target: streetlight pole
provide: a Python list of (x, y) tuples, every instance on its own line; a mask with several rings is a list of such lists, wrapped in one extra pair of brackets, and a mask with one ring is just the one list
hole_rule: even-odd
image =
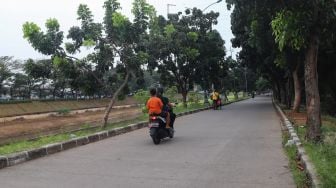
[(223, 0), (219, 0), (209, 5), (205, 8), (201, 11), (203, 12), (208, 8), (213, 5), (221, 2)]

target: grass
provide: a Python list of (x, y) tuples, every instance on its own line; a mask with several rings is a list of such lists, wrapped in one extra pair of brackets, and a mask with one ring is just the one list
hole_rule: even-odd
[(336, 118), (328, 116), (322, 116), (322, 123), (323, 143), (313, 143), (305, 140), (306, 126), (297, 125), (298, 134), (301, 140), (303, 141), (303, 145), (308, 156), (311, 161), (314, 165), (316, 169), (319, 179), (321, 182), (321, 188), (329, 188), (336, 187)]
[(100, 131), (107, 130), (115, 128), (122, 127), (126, 126), (130, 124), (145, 120), (146, 119), (142, 116), (140, 117), (135, 119), (124, 121), (117, 123), (108, 124), (108, 125), (105, 129), (99, 128), (87, 129), (91, 127), (88, 123), (82, 126), (83, 130), (78, 131), (70, 133), (65, 133), (49, 136), (42, 137), (34, 140), (29, 140), (13, 142), (12, 143), (1, 146), (0, 147), (0, 155), (4, 155), (18, 152), (36, 148), (43, 147), (42, 146), (54, 143), (60, 142), (67, 141), (73, 138), (73, 134), (76, 137), (86, 136)]
[(289, 134), (288, 132), (284, 132), (283, 135), (283, 144), (285, 151), (286, 154), (289, 160), (289, 167), (292, 173), (293, 177), (294, 180), (298, 188), (305, 188), (309, 182), (305, 173), (299, 169), (298, 170), (297, 163), (297, 151), (295, 146), (294, 145), (285, 147), (286, 146), (284, 146), (289, 139)]

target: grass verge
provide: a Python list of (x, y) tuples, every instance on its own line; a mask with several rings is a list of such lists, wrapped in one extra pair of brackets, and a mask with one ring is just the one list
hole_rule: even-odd
[(293, 177), (294, 180), (298, 188), (304, 188), (309, 187), (309, 180), (306, 175), (306, 173), (299, 168), (298, 160), (297, 151), (296, 147), (294, 145), (290, 146), (285, 146), (285, 145), (290, 138), (289, 139), (289, 135), (288, 131), (284, 131), (282, 136), (283, 140), (283, 146), (286, 154), (289, 160), (289, 166), (288, 166), (292, 173)]
[(298, 123), (293, 119), (291, 120), (293, 121), (299, 137), (310, 160), (313, 164), (316, 170), (319, 179), (321, 183), (321, 188), (329, 188), (336, 187), (336, 118), (328, 116), (322, 116), (322, 125), (323, 143), (313, 143), (305, 140), (305, 134), (307, 130), (306, 125)]

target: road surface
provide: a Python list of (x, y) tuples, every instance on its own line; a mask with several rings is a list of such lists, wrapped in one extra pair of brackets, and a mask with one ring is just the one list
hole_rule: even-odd
[(222, 110), (214, 111), (210, 110), (178, 118), (175, 126), (177, 130), (175, 139), (163, 141), (160, 145), (154, 145), (150, 139), (146, 128), (60, 153), (0, 170), (0, 187), (7, 188), (23, 187), (28, 188), (71, 188), (75, 187), (86, 188), (108, 187), (113, 188), (148, 188), (152, 187), (161, 188), (171, 187), (178, 188), (238, 188), (265, 187), (280, 188), (295, 187), (291, 174), (287, 166), (288, 162), (281, 146), (281, 131), (278, 117), (273, 109), (270, 98), (258, 97), (226, 106)]

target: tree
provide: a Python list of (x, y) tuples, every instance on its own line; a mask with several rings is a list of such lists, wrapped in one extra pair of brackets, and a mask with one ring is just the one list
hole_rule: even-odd
[[(156, 28), (155, 33), (151, 33), (150, 38), (151, 46), (150, 44), (149, 52), (152, 57), (149, 62), (149, 68), (153, 70), (157, 67), (161, 77), (161, 81), (166, 85), (176, 85), (183, 98), (183, 102), (185, 106), (187, 105), (186, 101), (188, 92), (194, 85), (196, 81), (203, 83), (204, 88), (212, 81), (214, 82), (218, 81), (218, 77), (213, 76), (210, 82), (210, 77), (206, 74), (204, 66), (215, 71), (222, 67), (220, 64), (224, 62), (223, 60), (225, 55), (224, 47), (224, 43), (217, 31), (212, 31), (211, 29), (212, 25), (217, 23), (216, 20), (219, 14), (212, 12), (204, 15), (201, 10), (194, 8), (191, 15), (182, 15), (182, 13), (169, 16), (169, 20), (166, 20), (162, 17), (158, 17), (156, 24), (152, 27)], [(212, 59), (209, 57), (211, 54), (202, 59), (201, 51), (205, 57), (205, 49), (210, 46), (213, 47)], [(198, 72), (205, 72), (204, 75), (195, 74)]]
[[(39, 98), (42, 98), (42, 91), (48, 79), (50, 78), (52, 69), (52, 64), (47, 60), (42, 60), (35, 62), (34, 60), (30, 59), (29, 59), (25, 62), (24, 66), (24, 70), (27, 75), (29, 78), (29, 80), (34, 80), (35, 83), (40, 82), (39, 87)], [(31, 90), (29, 86), (29, 95), (31, 91)]]
[(18, 67), (19, 63), (17, 60), (13, 60), (13, 57), (5, 56), (1, 56), (0, 59), (0, 94), (2, 94), (3, 85), (4, 81), (11, 77), (13, 75), (12, 70), (13, 69)]
[(248, 62), (250, 67), (254, 67), (266, 78), (272, 81), (275, 97), (290, 107), (292, 88), (290, 83), (292, 79), (295, 90), (296, 98), (293, 109), (298, 109), (300, 92), (298, 78), (295, 71), (300, 68), (300, 62), (304, 62), (305, 76), (305, 86), (307, 113), (308, 113), (307, 124), (309, 128), (306, 135), (309, 140), (319, 141), (321, 138), (320, 99), (317, 81), (317, 67), (319, 42), (327, 39), (326, 36), (330, 36), (335, 20), (335, 2), (331, 0), (324, 1), (320, 0), (300, 1), (266, 1), (257, 0), (253, 1), (233, 0), (227, 0), (229, 6), (234, 5), (234, 10), (232, 14), (232, 29), (235, 36), (233, 40), (233, 45), (242, 47), (241, 57)]
[(323, 35), (327, 34), (332, 23), (336, 21), (336, 17), (335, 13), (336, 7), (336, 2), (332, 0), (312, 0), (304, 2), (297, 1), (286, 2), (276, 16), (272, 23), (275, 39), (281, 49), (286, 45), (296, 49), (303, 49), (305, 58), (304, 62), (305, 78), (306, 105), (307, 113), (307, 122), (308, 130), (305, 137), (316, 142), (321, 141), (321, 121), (320, 98), (318, 84), (318, 78), (317, 67), (319, 47), (320, 41), (323, 40)]
[[(95, 93), (96, 87), (90, 87), (98, 84), (106, 89), (113, 85), (117, 88), (114, 92), (103, 119), (103, 127), (106, 126), (109, 114), (117, 98), (127, 85), (128, 81), (131, 76), (136, 77), (140, 70), (141, 64), (145, 63), (148, 56), (145, 52), (145, 47), (143, 44), (146, 38), (148, 25), (149, 20), (155, 12), (153, 7), (149, 5), (143, 0), (135, 0), (133, 4), (133, 11), (135, 18), (133, 23), (126, 17), (119, 12), (120, 4), (115, 0), (108, 0), (104, 2), (105, 14), (103, 24), (93, 22), (93, 16), (89, 8), (85, 5), (80, 5), (77, 12), (78, 18), (81, 22), (81, 27), (74, 26), (70, 29), (67, 37), (73, 41), (65, 44), (65, 50), (60, 46), (63, 42), (63, 32), (59, 31), (59, 25), (56, 19), (49, 19), (46, 23), (47, 31), (45, 34), (36, 24), (27, 22), (23, 27), (24, 35), (36, 50), (44, 54), (52, 56), (53, 63), (57, 66), (63, 66), (70, 63), (83, 73), (88, 72), (91, 76), (82, 84), (82, 89), (86, 92), (91, 94)], [(80, 51), (80, 47), (94, 47), (95, 52), (82, 59), (75, 58), (73, 55)], [(112, 77), (117, 78), (114, 83), (108, 83)], [(114, 61), (114, 56), (118, 56), (118, 60)], [(94, 77), (95, 82), (92, 81)]]

